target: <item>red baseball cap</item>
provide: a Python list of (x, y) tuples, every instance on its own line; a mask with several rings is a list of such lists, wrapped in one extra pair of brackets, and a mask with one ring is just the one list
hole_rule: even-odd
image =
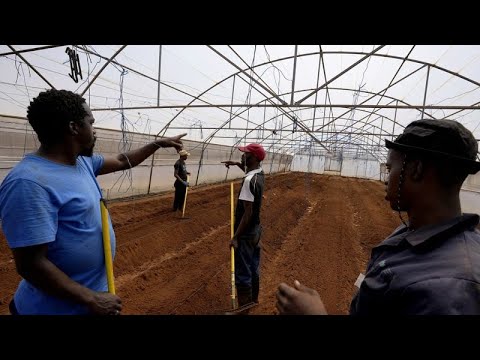
[(238, 149), (243, 152), (247, 152), (251, 153), (260, 161), (261, 161), (265, 158), (266, 154), (265, 150), (264, 149), (260, 144), (253, 143), (244, 147), (240, 146)]

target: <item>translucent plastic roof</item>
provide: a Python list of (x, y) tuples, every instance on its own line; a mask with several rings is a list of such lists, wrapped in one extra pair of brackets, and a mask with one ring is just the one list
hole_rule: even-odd
[[(322, 152), (368, 154), (382, 161), (386, 154), (383, 139), (398, 135), (409, 122), (422, 118), (452, 118), (462, 123), (480, 139), (479, 105), (480, 101), (480, 46), (348, 45), (212, 45), (181, 46), (171, 45), (60, 45), (0, 45), (0, 115), (25, 116), (29, 101), (40, 92), (51, 87), (70, 90), (83, 94), (95, 114), (97, 127), (166, 135), (188, 132), (187, 139), (233, 146), (240, 143), (259, 142), (271, 151), (286, 153)], [(72, 67), (67, 48), (78, 53), (77, 74)]]

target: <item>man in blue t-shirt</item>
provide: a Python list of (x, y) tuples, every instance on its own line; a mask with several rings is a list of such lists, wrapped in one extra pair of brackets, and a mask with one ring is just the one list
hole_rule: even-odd
[[(113, 156), (104, 156), (92, 153), (96, 139), (93, 123), (95, 119), (84, 98), (70, 91), (52, 89), (41, 93), (28, 106), (27, 118), (38, 136), (41, 146), (35, 153), (29, 154), (12, 169), (0, 186), (0, 213), (2, 228), (13, 254), (18, 273), (23, 277), (10, 304), (11, 314), (119, 314), (122, 309), (121, 299), (116, 295), (108, 293), (103, 247), (100, 208), (101, 191), (95, 176), (131, 168), (139, 164), (161, 147), (174, 147), (179, 151), (182, 147), (181, 139), (185, 134), (169, 138), (161, 138), (138, 149)], [(115, 235), (110, 221), (110, 237), (113, 258), (115, 251)]]

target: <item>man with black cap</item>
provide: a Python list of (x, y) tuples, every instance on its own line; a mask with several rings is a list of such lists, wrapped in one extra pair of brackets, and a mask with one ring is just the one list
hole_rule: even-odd
[(260, 241), (262, 230), (260, 223), (260, 212), (265, 179), (263, 171), (260, 164), (266, 155), (264, 148), (259, 144), (252, 143), (244, 147), (239, 147), (239, 150), (243, 152), (241, 162), (227, 161), (223, 161), (226, 167), (232, 165), (236, 165), (246, 172), (242, 184), (238, 199), (235, 213), (234, 234), (231, 244), (235, 249), (235, 281), (237, 292), (238, 306), (242, 306), (253, 302), (258, 303), (259, 287), (260, 248)]
[[(381, 243), (373, 249), (365, 276), (358, 279), (359, 290), (351, 302), (350, 315), (402, 315), (423, 314), (436, 315), (459, 314), (480, 314), (480, 233), (476, 228), (479, 222), (479, 215), (462, 213), (459, 196), (461, 186), (468, 175), (477, 173), (480, 169), (480, 162), (476, 161), (479, 146), (472, 133), (459, 123), (451, 120), (417, 120), (408, 125), (400, 136), (393, 142), (386, 140), (386, 146), (389, 150), (386, 166), (389, 171), (389, 177), (386, 182), (386, 198), (390, 203), (391, 208), (399, 212), (403, 224)], [(280, 283), (277, 294), (277, 308), (281, 314), (327, 314), (318, 293), (295, 280), (293, 287)], [(401, 216), (400, 211), (408, 212), (408, 223)]]

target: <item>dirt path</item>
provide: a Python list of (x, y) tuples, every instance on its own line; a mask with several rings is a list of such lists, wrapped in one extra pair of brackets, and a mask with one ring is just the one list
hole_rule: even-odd
[[(329, 312), (336, 314), (347, 314), (351, 296), (355, 290), (353, 283), (360, 272), (364, 271), (371, 247), (388, 235), (399, 223), (398, 216), (390, 210), (384, 199), (384, 186), (378, 182), (348, 178), (298, 173), (287, 173), (267, 177), (262, 219), (264, 228), (260, 304), (251, 314), (275, 314), (274, 295), (278, 284), (283, 281), (290, 284), (296, 279), (318, 290)], [(117, 292), (124, 300), (124, 314), (210, 314), (230, 307), (230, 255), (228, 246), (229, 230), (229, 184), (219, 184), (189, 190), (186, 215), (189, 219), (179, 220), (171, 211), (173, 193), (135, 200), (112, 202), (109, 206), (117, 237), (117, 253), (114, 264)], [(19, 280), (5, 240), (0, 233), (0, 313), (6, 313), (8, 302)], [(236, 183), (235, 194), (240, 184)]]

